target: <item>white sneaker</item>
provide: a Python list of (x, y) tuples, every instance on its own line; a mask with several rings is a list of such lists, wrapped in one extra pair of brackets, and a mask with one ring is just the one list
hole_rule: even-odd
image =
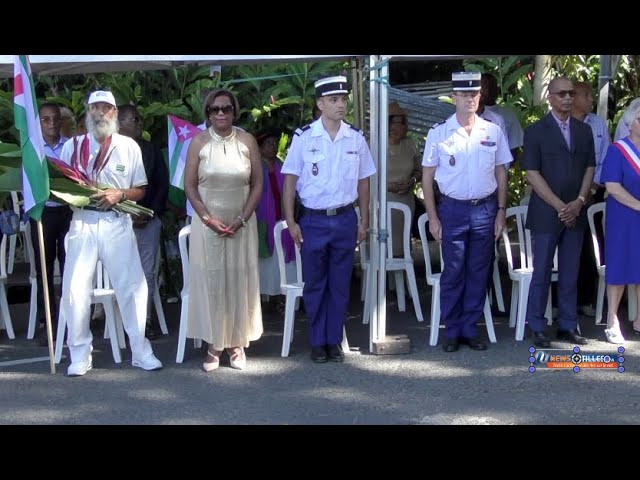
[(85, 375), (88, 371), (92, 369), (92, 362), (91, 358), (87, 361), (82, 361), (72, 362), (69, 366), (67, 371), (67, 375), (71, 377), (81, 376)]
[(608, 343), (619, 344), (624, 344), (625, 340), (620, 330), (619, 326), (609, 328), (605, 328), (605, 332), (607, 339)]
[(132, 365), (143, 369), (148, 371), (161, 369), (163, 366), (161, 362), (152, 354), (151, 354), (141, 361), (139, 360), (132, 360)]

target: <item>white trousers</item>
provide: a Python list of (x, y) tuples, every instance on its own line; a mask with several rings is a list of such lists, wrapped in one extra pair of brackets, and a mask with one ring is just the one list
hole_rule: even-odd
[(92, 349), (92, 335), (90, 329), (90, 308), (91, 298), (98, 259), (102, 261), (114, 290), (125, 330), (129, 338), (133, 360), (143, 360), (152, 353), (151, 343), (144, 337), (148, 290), (138, 251), (130, 217), (113, 212), (101, 212), (75, 209), (68, 235), (62, 295), (60, 308), (63, 309), (68, 329), (67, 342), (72, 362), (89, 361)]

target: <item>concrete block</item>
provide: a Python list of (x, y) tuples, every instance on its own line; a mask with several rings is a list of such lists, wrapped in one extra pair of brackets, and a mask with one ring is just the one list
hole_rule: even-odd
[(406, 354), (410, 353), (410, 340), (407, 335), (401, 334), (403, 335), (398, 335), (386, 336), (384, 339), (373, 342), (373, 349), (372, 353), (378, 355), (387, 355)]

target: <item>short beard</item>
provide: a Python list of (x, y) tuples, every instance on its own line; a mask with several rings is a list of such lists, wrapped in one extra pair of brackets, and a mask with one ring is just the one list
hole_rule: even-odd
[(88, 115), (85, 120), (87, 132), (92, 135), (99, 140), (103, 140), (110, 136), (118, 131), (118, 119), (114, 117), (114, 118), (110, 120), (105, 118), (103, 119), (105, 123), (101, 124), (100, 120), (97, 121), (92, 118), (91, 115)]

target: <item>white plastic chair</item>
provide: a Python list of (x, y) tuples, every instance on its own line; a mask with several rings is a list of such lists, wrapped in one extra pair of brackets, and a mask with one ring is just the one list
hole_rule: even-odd
[(29, 221), (25, 225), (25, 247), (27, 254), (24, 256), (29, 259), (30, 271), (29, 275), (30, 287), (30, 304), (27, 337), (29, 339), (33, 339), (35, 334), (37, 311), (37, 294), (39, 286), (38, 284), (35, 263), (35, 254), (31, 237), (31, 225)]
[[(403, 233), (402, 237), (403, 245), (403, 257), (399, 258), (393, 258), (393, 235), (388, 236), (387, 256), (385, 264), (386, 272), (394, 272), (395, 278), (396, 292), (399, 311), (403, 312), (406, 311), (404, 283), (403, 271), (405, 273), (409, 290), (410, 296), (413, 302), (415, 314), (419, 322), (424, 321), (418, 293), (417, 284), (415, 275), (413, 259), (411, 255), (410, 244), (411, 213), (410, 209), (407, 205), (397, 202), (387, 202), (387, 219), (391, 219), (393, 210), (399, 210), (403, 217)], [(363, 267), (363, 274), (365, 277), (365, 306), (369, 304), (368, 300), (370, 295), (369, 276), (365, 270), (367, 269), (370, 261), (366, 246), (361, 245), (361, 256), (363, 251), (368, 265)], [(369, 320), (368, 311), (363, 314), (363, 323), (367, 324)]]
[(531, 247), (531, 234), (529, 230), (525, 228), (527, 210), (527, 206), (517, 206), (506, 209), (506, 217), (507, 223), (512, 216), (516, 221), (516, 229), (520, 260), (519, 267), (516, 268), (514, 261), (514, 255), (512, 249), (512, 243), (510, 239), (506, 227), (501, 234), (504, 242), (507, 259), (509, 276), (512, 281), (512, 289), (510, 313), (510, 319), (509, 323), (511, 327), (516, 327), (515, 339), (519, 341), (523, 340), (528, 298), (528, 294), (533, 272), (532, 254)]
[[(120, 314), (116, 299), (115, 292), (111, 287), (107, 272), (100, 260), (96, 265), (96, 285), (91, 294), (91, 304), (100, 303), (103, 305), (105, 316), (104, 338), (110, 338), (112, 352), (115, 363), (120, 363), (122, 362), (120, 349), (126, 347), (124, 332), (121, 319), (119, 318)], [(55, 362), (60, 363), (66, 330), (66, 321), (63, 308), (59, 308), (58, 324), (55, 348)], [(66, 234), (64, 242), (66, 251), (68, 246), (68, 234)], [(111, 335), (111, 332), (116, 332), (116, 335)]]
[[(441, 273), (434, 273), (432, 270), (428, 239), (426, 231), (426, 224), (428, 221), (428, 214), (424, 213), (418, 219), (418, 227), (422, 245), (425, 264), (426, 278), (427, 284), (432, 286), (431, 314), (430, 327), (430, 346), (436, 346), (439, 334), (440, 318), (440, 281)], [(489, 339), (492, 344), (497, 342), (491, 311), (489, 297), (487, 293), (483, 311), (486, 326)], [(440, 246), (440, 262), (443, 269), (444, 266), (441, 250)]]
[[(493, 269), (493, 291), (496, 297), (497, 307), (500, 312), (505, 312), (504, 298), (502, 289), (500, 275), (498, 257), (499, 259), (499, 254), (498, 249), (496, 244), (495, 253)], [(491, 299), (491, 295), (489, 298)]]
[[(182, 363), (184, 358), (186, 339), (188, 315), (189, 291), (189, 263), (188, 242), (191, 231), (191, 226), (190, 224), (180, 229), (178, 240), (182, 266), (183, 282), (183, 288), (181, 292), (181, 308), (178, 341), (176, 359), (176, 363)], [(202, 339), (194, 339), (194, 348), (200, 348), (202, 343)]]
[(15, 334), (13, 328), (9, 310), (6, 291), (7, 279), (7, 248), (8, 238), (3, 233), (0, 245), (0, 329), (6, 329), (8, 337), (11, 339), (15, 339)]
[(12, 191), (11, 195), (14, 211), (20, 220), (19, 225), (19, 231), (16, 235), (12, 235), (9, 240), (9, 251), (7, 272), (9, 274), (13, 273), (15, 258), (16, 243), (20, 236), (24, 250), (24, 257), (25, 262), (29, 262), (33, 258), (30, 257), (26, 247), (26, 243), (28, 235), (26, 232), (26, 227), (29, 223), (29, 221), (23, 223), (20, 206), (24, 204), (24, 200), (20, 200), (17, 191)]
[[(304, 282), (302, 276), (302, 263), (299, 248), (295, 246), (296, 264), (296, 277), (295, 282), (287, 282), (284, 255), (282, 243), (282, 231), (288, 227), (285, 219), (276, 223), (274, 227), (274, 239), (280, 275), (280, 289), (282, 294), (285, 295), (285, 312), (283, 338), (281, 356), (286, 357), (289, 355), (290, 345), (293, 339), (295, 311), (297, 308), (297, 299), (303, 295)], [(345, 326), (343, 329), (343, 338), (341, 346), (344, 353), (346, 354), (350, 352)]]

